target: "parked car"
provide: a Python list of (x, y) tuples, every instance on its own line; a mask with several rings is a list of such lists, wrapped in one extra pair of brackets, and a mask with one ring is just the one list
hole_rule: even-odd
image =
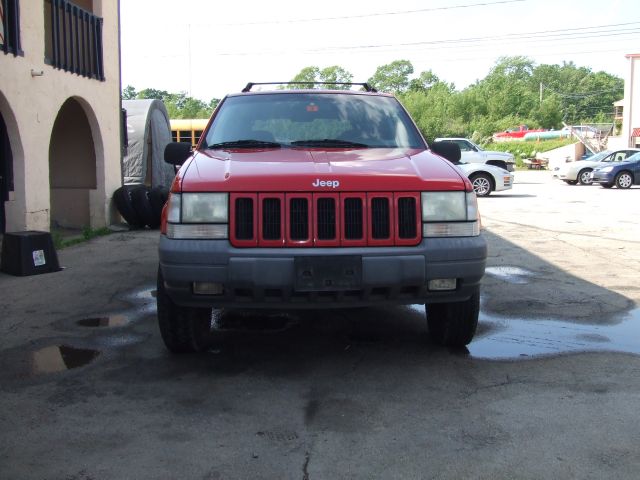
[(497, 132), (493, 134), (493, 138), (498, 141), (503, 140), (523, 139), (527, 133), (534, 132), (542, 132), (546, 129), (531, 129), (526, 125), (519, 125), (519, 126), (512, 128), (502, 132)]
[(446, 141), (428, 145), (398, 99), (361, 84), (365, 91), (276, 89), (252, 92), (252, 82), (239, 93), (229, 94), (221, 101), (194, 151), (190, 143), (169, 143), (165, 149), (165, 161), (180, 166), (162, 215), (156, 301), (160, 332), (168, 350), (179, 353), (205, 350), (217, 332), (211, 329), (212, 308), (327, 308), (398, 304), (424, 304), (431, 339), (446, 346), (463, 346), (472, 340), (478, 323), (480, 288), (487, 257), (487, 244), (480, 230), (476, 196), (469, 178), (449, 162), (460, 161), (460, 148)]
[(640, 149), (634, 148), (629, 148), (615, 151), (607, 150), (598, 153), (584, 160), (580, 160), (562, 165), (554, 174), (554, 176), (570, 185), (575, 185), (578, 183), (585, 185), (589, 185), (592, 183), (590, 174), (594, 169), (609, 163), (623, 161), (628, 157), (640, 151)]
[(605, 188), (610, 188), (615, 185), (618, 188), (625, 189), (629, 188), (633, 185), (640, 185), (640, 151), (628, 157), (623, 162), (617, 162), (595, 169), (591, 174), (592, 183), (598, 183)]
[(514, 181), (514, 174), (502, 168), (493, 165), (474, 163), (469, 163), (461, 162), (458, 166), (467, 176), (470, 180), (473, 186), (475, 192), (478, 197), (484, 197), (489, 195), (494, 191), (501, 191), (511, 189)]
[(460, 147), (461, 155), (461, 161), (469, 163), (479, 163), (493, 165), (509, 171), (515, 171), (515, 159), (513, 155), (507, 152), (494, 151), (484, 150), (470, 140), (465, 138), (449, 137), (441, 137), (434, 140), (438, 142), (444, 141), (456, 143)]

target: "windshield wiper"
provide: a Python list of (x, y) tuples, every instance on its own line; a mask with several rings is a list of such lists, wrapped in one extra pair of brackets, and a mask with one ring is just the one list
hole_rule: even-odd
[(279, 142), (269, 141), (250, 139), (241, 139), (243, 140), (238, 140), (221, 142), (212, 144), (207, 146), (208, 149), (238, 148), (258, 148), (262, 147), (269, 148), (281, 148), (282, 146)]
[(314, 139), (300, 140), (291, 142), (291, 146), (324, 147), (334, 147), (339, 148), (343, 147), (364, 148), (368, 148), (369, 145), (361, 143), (338, 139), (328, 139)]

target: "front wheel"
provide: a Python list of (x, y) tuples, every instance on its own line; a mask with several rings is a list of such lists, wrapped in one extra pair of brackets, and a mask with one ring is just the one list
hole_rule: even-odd
[(613, 184), (611, 183), (600, 183), (601, 187), (608, 189), (612, 188), (613, 186)]
[(180, 306), (174, 303), (168, 295), (165, 289), (162, 273), (159, 268), (158, 273), (156, 302), (157, 300), (157, 315), (161, 334), (167, 349), (174, 353), (187, 353), (203, 351), (208, 348), (211, 342), (211, 329), (212, 309)]
[(478, 197), (484, 197), (490, 195), (493, 189), (492, 181), (489, 175), (483, 173), (479, 173), (471, 176), (470, 178), (474, 191)]
[(479, 292), (475, 292), (468, 300), (460, 302), (442, 303), (437, 303), (426, 305), (426, 314), (430, 335), (435, 342), (441, 345), (452, 347), (459, 347), (467, 345), (471, 342), (476, 331), (478, 322), (480, 298)]
[(577, 184), (577, 180), (563, 180), (569, 185), (575, 185)]
[(615, 184), (617, 188), (626, 189), (630, 188), (633, 183), (633, 178), (631, 174), (629, 172), (623, 171), (617, 175), (615, 180)]
[(580, 184), (585, 185), (590, 185), (592, 184), (592, 180), (590, 176), (590, 174), (592, 170), (590, 169), (584, 169), (579, 172), (578, 177), (577, 177)]

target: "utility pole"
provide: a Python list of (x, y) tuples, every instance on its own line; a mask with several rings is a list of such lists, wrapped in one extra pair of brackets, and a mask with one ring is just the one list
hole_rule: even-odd
[(539, 100), (540, 104), (542, 104), (543, 96), (543, 84), (544, 83), (540, 82), (539, 91)]

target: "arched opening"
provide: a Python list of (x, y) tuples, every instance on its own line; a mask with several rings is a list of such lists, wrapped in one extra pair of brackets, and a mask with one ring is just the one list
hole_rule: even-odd
[(14, 191), (13, 182), (13, 158), (6, 124), (0, 112), (0, 234), (6, 233), (6, 221), (5, 202), (9, 200), (9, 192)]
[(64, 103), (58, 114), (53, 127), (49, 150), (49, 169), (51, 208), (50, 213), (51, 227), (57, 229), (82, 229), (91, 225), (90, 191), (96, 189), (97, 182), (96, 171), (96, 151), (89, 121), (81, 104), (76, 100), (72, 98)]

